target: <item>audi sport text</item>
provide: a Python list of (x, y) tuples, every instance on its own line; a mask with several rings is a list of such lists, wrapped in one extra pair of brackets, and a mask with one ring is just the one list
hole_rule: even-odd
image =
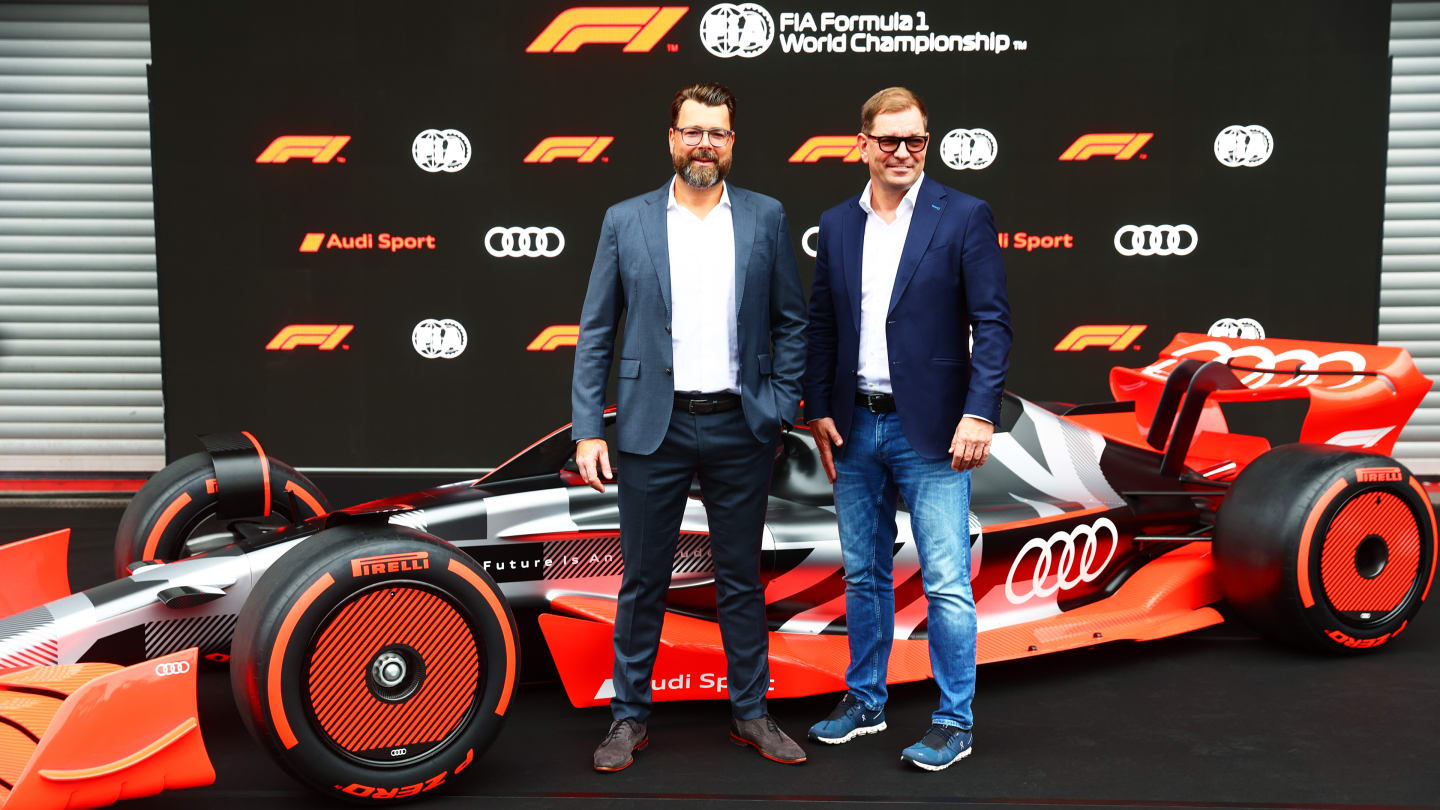
[(363, 233), (350, 236), (343, 236), (337, 233), (319, 233), (306, 233), (299, 248), (299, 252), (312, 253), (321, 250), (379, 250), (394, 253), (411, 250), (437, 250), (437, 241), (435, 235), (411, 236), (404, 236), (387, 233)]

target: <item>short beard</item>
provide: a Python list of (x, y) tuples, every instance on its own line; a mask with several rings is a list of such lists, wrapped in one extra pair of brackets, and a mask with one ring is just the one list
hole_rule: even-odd
[[(709, 189), (723, 180), (728, 173), (730, 166), (730, 160), (721, 160), (714, 149), (694, 149), (690, 154), (672, 154), (672, 162), (679, 177), (688, 185), (698, 190)], [(701, 167), (694, 164), (695, 158), (714, 161), (710, 167)]]

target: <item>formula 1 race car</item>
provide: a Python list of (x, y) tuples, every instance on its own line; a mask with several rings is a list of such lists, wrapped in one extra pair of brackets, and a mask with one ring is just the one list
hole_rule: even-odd
[[(616, 491), (594, 492), (576, 474), (568, 425), (543, 438), (482, 478), (336, 510), (304, 475), (266, 454), (250, 433), (205, 437), (205, 448), (157, 473), (129, 504), (116, 537), (116, 581), (78, 594), (68, 593), (62, 531), (0, 547), (0, 611), (15, 614), (0, 621), (0, 804), (20, 808), (88, 806), (214, 779), (194, 717), (196, 656), (229, 657), (234, 698), (247, 727), (282, 767), (322, 793), (370, 801), (410, 798), (452, 782), (495, 739), (515, 688), (520, 658), (513, 607), (540, 610), (539, 628), (567, 694), (575, 706), (599, 705), (611, 696), (611, 641), (621, 560)], [(1113, 401), (1088, 405), (1042, 404), (1006, 394), (989, 461), (973, 477), (970, 527), (980, 663), (1016, 659), (1112, 641), (1160, 639), (1221, 622), (1223, 605), (1275, 639), (1333, 653), (1358, 653), (1388, 644), (1403, 632), (1429, 594), (1438, 557), (1434, 510), (1418, 480), (1386, 454), (1430, 385), (1403, 348), (1230, 338), (1181, 333), (1149, 367), (1111, 370)], [(777, 451), (762, 549), (774, 698), (842, 690), (846, 655), (843, 573), (831, 490), (807, 430), (786, 432)], [(704, 504), (697, 491), (684, 512), (653, 686), (656, 700), (726, 697)], [(893, 683), (929, 678), (925, 589), (904, 511), (895, 550), (895, 646), (887, 679)], [(1231, 429), (1250, 422), (1283, 433), (1288, 415), (1293, 445)], [(1278, 418), (1255, 421), (1255, 409), (1273, 406)]]

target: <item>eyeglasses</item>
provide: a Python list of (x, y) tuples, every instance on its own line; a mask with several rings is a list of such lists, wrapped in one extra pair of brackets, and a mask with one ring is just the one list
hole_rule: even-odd
[(903, 137), (887, 136), (877, 136), (865, 133), (866, 137), (874, 141), (881, 151), (887, 153), (893, 153), (897, 151), (901, 141), (905, 144), (907, 151), (913, 154), (924, 150), (928, 142), (929, 134), (923, 135)]
[(711, 129), (704, 129), (696, 127), (679, 128), (671, 126), (671, 130), (680, 133), (682, 143), (688, 146), (695, 146), (701, 144), (703, 136), (708, 136), (710, 144), (715, 147), (726, 147), (734, 136), (733, 130), (715, 128)]

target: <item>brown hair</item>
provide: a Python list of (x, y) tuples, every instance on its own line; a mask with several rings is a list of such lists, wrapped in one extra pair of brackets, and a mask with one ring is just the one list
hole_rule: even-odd
[(736, 100), (733, 94), (726, 86), (712, 82), (703, 82), (687, 86), (677, 91), (670, 106), (671, 126), (677, 125), (679, 113), (685, 101), (692, 100), (707, 106), (726, 106), (731, 129), (734, 128)]
[(874, 94), (864, 104), (861, 111), (862, 121), (861, 132), (869, 134), (877, 115), (900, 112), (913, 107), (918, 109), (922, 117), (922, 125), (928, 129), (928, 117), (924, 102), (917, 94), (903, 87), (889, 87)]

